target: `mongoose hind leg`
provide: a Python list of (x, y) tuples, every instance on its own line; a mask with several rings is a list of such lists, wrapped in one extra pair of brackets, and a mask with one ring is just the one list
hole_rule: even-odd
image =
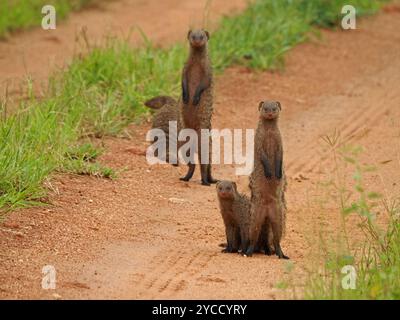
[(193, 163), (189, 163), (188, 166), (188, 170), (187, 174), (183, 177), (180, 178), (180, 180), (185, 181), (189, 181), (192, 177), (194, 173), (195, 169), (195, 164)]
[[(211, 173), (211, 166), (210, 162), (212, 158), (211, 153), (211, 138), (208, 142), (208, 145), (200, 139), (198, 142), (197, 151), (198, 149), (198, 157), (200, 165), (201, 177), (202, 185), (209, 186), (213, 183), (216, 183), (215, 179), (212, 178)], [(203, 159), (202, 152), (202, 150), (206, 150), (207, 148), (208, 146), (208, 152), (207, 159)], [(200, 138), (201, 136), (201, 130), (198, 130), (197, 133)]]
[(280, 243), (282, 236), (282, 232), (281, 209), (276, 203), (269, 205), (269, 215), (270, 221), (273, 237), (273, 245), (275, 250), (275, 254), (280, 258), (278, 259), (289, 259), (289, 257), (284, 254), (281, 247)]
[(208, 168), (209, 164), (201, 164), (200, 167), (201, 173), (201, 177), (202, 185), (209, 186), (210, 186), (211, 182), (208, 179)]
[(263, 244), (263, 248), (265, 253), (265, 255), (271, 256), (274, 252), (272, 249), (270, 245), (270, 241), (269, 241), (271, 230), (270, 225), (271, 224), (267, 223), (265, 225), (265, 236)]
[(212, 176), (211, 171), (211, 164), (208, 164), (207, 171), (207, 178), (209, 183), (214, 184), (218, 182), (219, 181), (218, 179), (214, 179)]
[(250, 225), (249, 237), (248, 244), (246, 250), (244, 254), (247, 256), (251, 257), (254, 252), (256, 251), (259, 237), (263, 223), (265, 220), (266, 213), (266, 209), (265, 205), (257, 205), (253, 210), (255, 211), (251, 213), (252, 219)]

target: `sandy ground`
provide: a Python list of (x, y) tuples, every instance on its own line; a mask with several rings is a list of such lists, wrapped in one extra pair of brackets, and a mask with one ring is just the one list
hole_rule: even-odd
[[(276, 99), (282, 103), (283, 109), (280, 123), (285, 145), (285, 163), (289, 181), (287, 196), (288, 206), (287, 234), (283, 242), (285, 253), (290, 256), (294, 269), (288, 272), (288, 262), (258, 254), (249, 259), (236, 254), (221, 254), (218, 244), (224, 241), (224, 228), (218, 209), (215, 188), (201, 186), (198, 171), (190, 183), (178, 181), (187, 168), (164, 165), (149, 166), (141, 152), (147, 148), (143, 138), (150, 124), (129, 127), (132, 139), (106, 138), (105, 143), (107, 151), (102, 158), (103, 162), (121, 171), (119, 179), (113, 181), (70, 175), (58, 175), (51, 181), (50, 206), (20, 210), (9, 214), (0, 228), (0, 298), (70, 299), (75, 298), (147, 298), (264, 299), (293, 298), (293, 291), (285, 292), (278, 288), (280, 283), (289, 279), (295, 284), (295, 297), (301, 297), (305, 271), (310, 265), (317, 235), (315, 229), (335, 228), (338, 219), (334, 214), (337, 204), (324, 198), (327, 192), (320, 187), (320, 182), (329, 178), (332, 171), (331, 155), (320, 137), (340, 130), (343, 142), (364, 146), (360, 162), (377, 164), (378, 171), (367, 174), (364, 181), (367, 187), (392, 197), (399, 196), (400, 160), (400, 35), (400, 10), (388, 10), (375, 16), (360, 20), (356, 31), (322, 31), (322, 38), (300, 45), (288, 54), (285, 71), (254, 73), (244, 68), (231, 68), (216, 79), (216, 97), (213, 124), (215, 128), (252, 128), (256, 127), (258, 102), (263, 99)], [(235, 176), (233, 165), (219, 165), (214, 169), (216, 178), (237, 180), (240, 191), (247, 192), (248, 178)], [(41, 290), (42, 268), (52, 264), (57, 270), (57, 290)], [(321, 199), (325, 200), (326, 210), (321, 210)], [(351, 178), (352, 168), (343, 171)]]

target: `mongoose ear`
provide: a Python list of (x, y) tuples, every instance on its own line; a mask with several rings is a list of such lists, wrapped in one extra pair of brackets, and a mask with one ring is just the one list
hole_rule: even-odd
[(218, 187), (221, 182), (222, 181), (218, 181), (216, 184), (216, 188), (218, 188)]
[(259, 112), (261, 108), (264, 102), (265, 101), (261, 101), (259, 104), (258, 108)]
[(280, 110), (282, 110), (281, 105), (282, 104), (278, 101), (276, 101), (277, 104)]
[(189, 30), (187, 34), (187, 39), (189, 39), (190, 35), (192, 32), (192, 30)]
[(204, 30), (204, 31), (206, 35), (208, 40), (210, 39), (210, 35), (208, 31), (206, 30)]

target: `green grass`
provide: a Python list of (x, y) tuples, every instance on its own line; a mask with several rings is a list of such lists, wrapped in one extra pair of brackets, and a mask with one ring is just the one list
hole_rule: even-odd
[(2, 0), (0, 3), (0, 38), (7, 36), (11, 32), (22, 29), (35, 26), (41, 26), (41, 22), (44, 15), (41, 12), (43, 6), (48, 5), (53, 5), (56, 10), (57, 20), (66, 17), (70, 11), (77, 10), (93, 0), (17, 0)]
[[(37, 100), (33, 97), (21, 104), (19, 113), (6, 116), (0, 123), (0, 208), (7, 209), (29, 205), (43, 198), (46, 192), (43, 182), (50, 177), (52, 172), (63, 171), (112, 177), (113, 173), (109, 169), (98, 166), (95, 162), (82, 159), (70, 159), (71, 148), (76, 148), (83, 137), (101, 137), (105, 135), (117, 135), (129, 123), (148, 112), (143, 106), (143, 101), (160, 93), (179, 96), (181, 69), (187, 53), (186, 44), (177, 44), (167, 49), (160, 49), (147, 42), (145, 46), (140, 48), (132, 48), (122, 41), (110, 40), (103, 48), (90, 48), (90, 53), (84, 57), (76, 57), (70, 66), (66, 71), (54, 75), (49, 81), (49, 91), (45, 99)], [(239, 64), (261, 70), (282, 67), (284, 55), (288, 50), (306, 39), (314, 25), (330, 25), (337, 21), (337, 10), (344, 1), (335, 1), (335, 7), (330, 1), (318, 0), (281, 1), (259, 0), (250, 5), (243, 13), (235, 17), (224, 17), (218, 30), (211, 35), (210, 45), (211, 57), (217, 72), (221, 72), (230, 65)], [(377, 9), (380, 1), (353, 0), (353, 5), (359, 6), (366, 12)], [(325, 10), (335, 10), (329, 15)], [(4, 109), (6, 103), (2, 102), (0, 106)], [(322, 17), (320, 12), (326, 12)]]
[[(327, 203), (332, 201), (337, 203), (339, 209), (337, 213), (341, 222), (341, 227), (332, 233), (319, 230), (320, 234), (319, 239), (314, 242), (319, 244), (317, 257), (309, 273), (308, 279), (305, 289), (305, 297), (309, 299), (400, 299), (400, 197), (387, 194), (384, 190), (380, 193), (369, 189), (364, 181), (365, 177), (372, 172), (374, 175), (379, 174), (376, 166), (361, 164), (359, 157), (363, 151), (361, 147), (341, 145), (337, 137), (327, 139), (332, 151), (335, 164), (331, 180), (324, 184), (330, 197)], [(347, 265), (354, 266), (356, 273), (355, 289), (347, 289), (342, 287), (342, 280), (344, 276), (341, 272), (342, 268)], [(345, 168), (353, 168), (354, 173), (352, 177), (348, 177), (345, 172)], [(363, 235), (362, 239), (356, 240), (352, 239), (355, 232)], [(378, 212), (380, 218), (385, 217), (387, 223), (378, 223)]]

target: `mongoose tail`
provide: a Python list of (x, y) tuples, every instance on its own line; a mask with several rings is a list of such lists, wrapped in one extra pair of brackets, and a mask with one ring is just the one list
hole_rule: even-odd
[(173, 98), (169, 96), (158, 96), (145, 101), (144, 104), (145, 106), (154, 110), (156, 110), (161, 109), (164, 105), (169, 104), (176, 105), (178, 102)]

